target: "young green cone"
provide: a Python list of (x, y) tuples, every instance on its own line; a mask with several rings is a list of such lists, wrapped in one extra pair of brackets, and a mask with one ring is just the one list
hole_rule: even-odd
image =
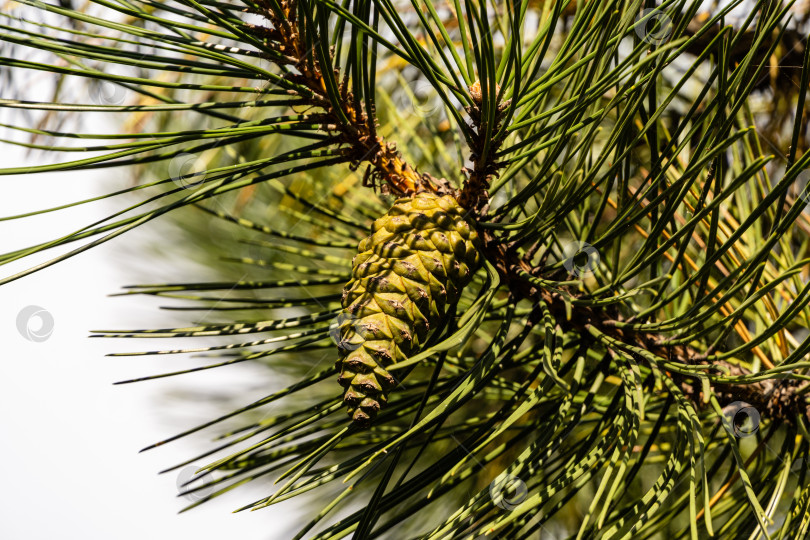
[(360, 242), (353, 264), (352, 278), (344, 288), (342, 301), (343, 311), (338, 319), (339, 383), (345, 388), (344, 401), (353, 420), (363, 427), (371, 423), (397, 381), (385, 368), (390, 365), (404, 360), (421, 348), (432, 329), (437, 327), (445, 315), (447, 306), (454, 304), (478, 267), (480, 260), (477, 234), (465, 219), (463, 210), (452, 197), (423, 192), (409, 198), (398, 199), (387, 213), (374, 222), (371, 235)]

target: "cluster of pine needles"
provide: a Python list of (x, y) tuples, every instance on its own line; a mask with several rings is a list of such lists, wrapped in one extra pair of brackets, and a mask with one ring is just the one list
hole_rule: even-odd
[[(92, 0), (88, 3), (15, 0), (0, 13), (0, 72), (4, 141), (46, 154), (53, 163), (1, 168), (0, 174), (36, 184), (36, 173), (107, 169), (127, 170), (134, 183), (36, 213), (2, 217), (11, 220), (103, 201), (120, 206), (106, 219), (0, 256), (0, 265), (55, 252), (29, 269), (0, 279), (0, 285), (51, 266), (160, 218), (177, 227), (173, 245), (198, 246), (182, 253), (220, 273), (222, 280), (137, 285), (121, 293), (166, 299), (180, 316), (196, 313), (183, 328), (93, 331), (106, 338), (196, 338), (196, 346), (115, 355), (191, 355), (201, 365), (121, 382), (130, 383), (252, 362), (267, 370), (268, 395), (147, 448), (205, 430), (219, 430), (211, 447), (168, 471), (194, 464), (211, 479), (184, 492), (201, 494), (191, 508), (251, 481), (268, 495), (238, 508), (255, 510), (297, 498), (313, 506), (311, 520), (285, 535), (297, 538), (749, 538), (796, 539), (810, 536), (810, 253), (806, 93), (810, 76), (810, 50), (793, 3), (761, 1), (740, 17), (738, 0), (701, 12), (701, 2), (584, 1), (384, 0)], [(368, 430), (348, 421), (337, 381), (335, 326), (357, 246), (395, 197), (426, 189), (452, 194), (465, 203), (484, 243), (482, 267), (418, 353), (389, 367), (398, 384)], [(115, 133), (87, 132), (99, 118), (115, 121)], [(31, 82), (47, 86), (46, 97), (29, 97)]]

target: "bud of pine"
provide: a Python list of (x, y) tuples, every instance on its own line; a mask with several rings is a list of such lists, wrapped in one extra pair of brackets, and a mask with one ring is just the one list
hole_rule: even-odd
[(423, 346), (431, 330), (437, 327), (445, 315), (447, 306), (456, 303), (480, 263), (477, 234), (464, 217), (464, 211), (451, 196), (422, 192), (411, 197), (398, 199), (387, 213), (374, 222), (371, 235), (360, 242), (353, 264), (352, 278), (344, 288), (342, 301), (343, 311), (338, 320), (339, 382), (345, 389), (344, 401), (353, 420), (364, 427), (370, 424), (397, 382), (387, 370), (387, 366), (405, 360)]
[[(468, 88), (474, 103), (480, 107), (483, 101), (482, 86), (479, 79), (477, 80)], [(501, 86), (496, 84), (495, 87), (495, 91), (496, 97), (500, 92)]]

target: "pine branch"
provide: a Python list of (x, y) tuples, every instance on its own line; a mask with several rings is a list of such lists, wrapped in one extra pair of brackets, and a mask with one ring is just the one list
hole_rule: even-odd
[[(573, 304), (577, 294), (570, 290), (553, 290), (547, 287), (538, 286), (536, 278), (543, 272), (543, 267), (532, 267), (525, 257), (518, 257), (516, 252), (505, 247), (490, 234), (485, 234), (485, 250), (489, 259), (497, 262), (496, 267), (515, 298), (532, 300), (537, 308), (542, 301), (549, 306), (555, 319), (564, 323), (563, 331), (591, 337), (593, 342), (599, 342), (632, 357), (636, 360), (646, 361), (654, 368), (659, 367), (682, 388), (698, 408), (705, 408), (709, 398), (703, 391), (700, 379), (697, 375), (667, 369), (679, 364), (685, 368), (691, 367), (712, 366), (700, 373), (720, 373), (724, 378), (750, 379), (753, 374), (749, 370), (726, 361), (708, 362), (705, 352), (700, 352), (688, 345), (670, 345), (665, 336), (653, 333), (623, 329), (616, 325), (624, 319), (615, 307), (607, 306), (598, 308)], [(763, 380), (758, 382), (710, 381), (711, 390), (723, 404), (741, 400), (751, 405), (763, 415), (779, 423), (795, 425), (797, 417), (803, 416), (810, 422), (810, 401), (806, 393), (798, 393), (804, 387), (798, 379), (785, 378)]]
[[(270, 21), (271, 28), (254, 25), (249, 26), (267, 46), (281, 56), (267, 57), (280, 65), (294, 68), (285, 75), (290, 81), (309, 89), (312, 96), (302, 96), (312, 106), (324, 110), (322, 121), (340, 141), (355, 167), (366, 160), (371, 166), (365, 178), (365, 186), (381, 186), (397, 195), (410, 195), (425, 190), (443, 193), (453, 192), (447, 183), (428, 174), (420, 174), (401, 158), (394, 143), (384, 141), (377, 133), (374, 111), (366, 111), (349, 89), (347, 76), (339, 86), (339, 103), (330, 98), (327, 76), (314, 50), (320, 43), (309, 46), (306, 34), (309, 27), (298, 19), (297, 13), (300, 7), (295, 0), (282, 2), (278, 11), (269, 0), (259, 0), (260, 13)], [(563, 296), (575, 297), (575, 293), (568, 291), (562, 293), (536, 286), (527, 276), (539, 276), (542, 268), (534, 268), (526, 262), (532, 257), (518, 258), (516, 250), (505, 247), (495, 235), (482, 231), (486, 253), (516, 297), (547, 302), (556, 317), (570, 325), (563, 330), (601, 336), (629, 355), (636, 349), (649, 353), (647, 360), (654, 363), (653, 358), (686, 366), (709, 366), (704, 353), (683, 345), (668, 346), (665, 336), (643, 332), (623, 330), (615, 325), (622, 318), (615, 309), (574, 306), (569, 319), (566, 315), (566, 302)], [(471, 150), (472, 167), (466, 170), (467, 178), (462, 189), (457, 195), (460, 204), (481, 218), (488, 209), (490, 182), (503, 165), (494, 159), (505, 137), (501, 122), (510, 102), (490, 103), (488, 94), (501, 95), (501, 88), (497, 85), (485, 92), (480, 81), (476, 81), (469, 89), (473, 105), (467, 108), (473, 132)], [(797, 380), (781, 379), (745, 384), (711, 381), (712, 390), (721, 399), (746, 401), (771, 418), (792, 424), (798, 414), (810, 418), (810, 402), (796, 392), (800, 386)], [(700, 407), (705, 398), (692, 376), (672, 371), (666, 371)], [(711, 364), (713, 371), (740, 378), (752, 375), (746, 369), (724, 361)], [(493, 108), (494, 125), (489, 126), (484, 109)], [(342, 79), (340, 70), (332, 68), (334, 82)]]
[[(205, 468), (224, 474), (195, 505), (278, 470), (288, 479), (277, 493), (243, 508), (272, 505), (342, 478), (352, 481), (297, 536), (319, 525), (315, 538), (380, 535), (416, 516), (469, 487), (480, 490), (451, 515), (443, 511), (431, 537), (457, 533), (528, 537), (577, 497), (588, 499), (579, 537), (700, 533), (698, 515), (721, 536), (746, 537), (778, 510), (789, 516), (807, 516), (808, 488), (790, 497), (775, 494), (766, 516), (757, 503), (806, 451), (808, 339), (799, 345), (795, 326), (807, 326), (810, 290), (799, 270), (807, 263), (806, 226), (789, 185), (810, 161), (790, 153), (785, 178), (772, 182), (746, 100), (777, 51), (772, 43), (786, 14), (765, 17), (753, 32), (722, 24), (724, 7), (705, 26), (718, 25), (711, 35), (685, 29), (699, 5), (673, 2), (651, 12), (640, 1), (611, 6), (594, 2), (542, 2), (534, 25), (523, 4), (456, 3), (448, 9), (414, 1), (412, 13), (387, 0), (339, 3), (316, 0), (247, 0), (248, 10), (269, 22), (249, 25), (225, 2), (180, 2), (155, 12), (151, 1), (139, 12), (126, 2), (117, 9), (146, 23), (121, 27), (137, 42), (159, 43), (166, 55), (139, 49), (121, 55), (121, 63), (153, 74), (165, 69), (170, 77), (130, 77), (94, 70), (96, 61), (117, 61), (120, 43), (36, 39), (33, 43), (50, 54), (74, 53), (82, 62), (66, 67), (10, 58), (0, 64), (124, 84), (153, 99), (128, 110), (219, 115), (228, 125), (190, 130), (186, 118), (165, 121), (159, 132), (131, 134), (134, 142), (81, 146), (70, 151), (107, 150), (108, 156), (59, 165), (59, 169), (156, 163), (182, 152), (212, 150), (200, 190), (165, 190), (180, 200), (152, 212), (79, 230), (54, 246), (137, 225), (176, 209), (220, 197), (207, 211), (251, 236), (242, 243), (210, 241), (211, 228), (183, 219), (182, 233), (228, 249), (221, 261), (258, 268), (259, 280), (240, 272), (219, 282), (154, 284), (126, 292), (193, 303), (169, 309), (225, 315), (222, 322), (199, 320), (181, 328), (99, 331), (99, 337), (156, 338), (234, 336), (219, 344), (119, 354), (115, 356), (192, 354), (214, 359), (201, 366), (128, 381), (153, 379), (252, 361), (283, 375), (284, 361), (309, 370), (284, 388), (163, 442), (242, 416), (241, 426), (228, 426), (218, 450), (234, 451)], [(445, 323), (417, 354), (389, 367), (392, 373), (409, 374), (369, 431), (346, 434), (345, 420), (330, 417), (339, 410), (333, 369), (315, 369), (320, 357), (334, 356), (333, 322), (356, 245), (386, 206), (370, 193), (348, 190), (343, 163), (368, 166), (364, 184), (407, 197), (424, 190), (451, 193), (469, 211), (485, 244), (486, 271), (478, 273)], [(390, 65), (375, 56), (378, 44), (397, 56), (396, 75), (406, 85), (414, 68), (443, 101), (449, 126), (427, 135), (429, 123), (382, 106), (393, 86), (375, 77)], [(722, 404), (745, 400), (767, 419), (758, 450), (786, 423), (783, 449), (755, 460), (735, 440), (717, 437)], [(570, 238), (596, 245), (605, 259), (590, 282), (573, 285), (545, 259)], [(501, 471), (520, 479), (531, 498), (508, 508), (486, 483)], [(410, 134), (422, 168), (447, 175), (469, 157), (465, 182), (458, 192), (396, 152)], [(672, 39), (646, 41), (639, 9), (654, 27), (655, 15), (671, 21)], [(4, 102), (0, 105), (59, 111), (100, 109), (90, 104)], [(367, 492), (373, 500), (361, 510), (325, 526), (327, 516)], [(257, 205), (233, 216), (224, 209), (237, 188)], [(686, 51), (698, 56), (682, 77), (665, 68)], [(240, 101), (269, 81), (278, 100)], [(731, 467), (735, 474), (712, 499), (712, 476)], [(290, 214), (294, 226), (264, 225), (267, 211)], [(718, 353), (718, 342), (737, 329), (744, 345)], [(181, 90), (204, 91), (203, 103), (176, 101)], [(287, 136), (312, 138), (316, 143), (289, 151)], [(754, 511), (727, 511), (731, 503), (747, 498)], [(268, 116), (262, 107), (292, 107), (294, 114)], [(660, 478), (647, 490), (649, 471), (665, 462)], [(780, 534), (794, 538), (798, 526), (787, 517)], [(335, 186), (328, 204), (319, 196), (328, 181)], [(266, 413), (259, 408), (283, 403), (290, 411)], [(26, 47), (28, 37), (11, 33), (7, 41)], [(190, 35), (175, 37), (175, 14)], [(793, 133), (797, 141), (806, 124), (798, 114)], [(459, 164), (445, 150), (455, 136)], [(750, 350), (769, 369), (761, 371), (747, 356)], [(7, 263), (34, 252), (20, 250), (6, 256)], [(64, 138), (69, 132), (38, 130), (41, 134)], [(259, 56), (275, 65), (270, 71), (255, 62)], [(308, 179), (278, 180), (305, 171)], [(745, 327), (765, 328), (752, 339)], [(167, 90), (159, 99), (149, 86)], [(120, 104), (100, 110), (126, 111)], [(697, 93), (685, 85), (698, 80)]]
[[(270, 28), (259, 25), (248, 25), (252, 32), (272, 51), (276, 51), (281, 56), (267, 55), (267, 59), (285, 68), (293, 67), (294, 71), (287, 70), (285, 78), (308, 89), (312, 95), (302, 97), (309, 105), (323, 109), (323, 122), (345, 148), (346, 154), (356, 169), (363, 162), (369, 162), (363, 184), (368, 187), (380, 187), (384, 192), (389, 191), (398, 196), (412, 195), (421, 191), (430, 191), (443, 194), (450, 192), (450, 187), (446, 180), (422, 173), (403, 160), (394, 142), (387, 142), (377, 132), (375, 110), (366, 110), (350, 89), (347, 76), (341, 77), (341, 71), (331, 67), (332, 48), (328, 50), (330, 65), (327, 69), (322, 66), (316, 49), (322, 45), (321, 36), (316, 34), (311, 24), (299, 19), (299, 10), (309, 8), (295, 0), (287, 0), (276, 4), (270, 0), (258, 0), (256, 13), (265, 17), (271, 24)], [(329, 86), (332, 81), (340, 81), (338, 88), (339, 101), (330, 97)], [(331, 73), (324, 70), (331, 69)]]

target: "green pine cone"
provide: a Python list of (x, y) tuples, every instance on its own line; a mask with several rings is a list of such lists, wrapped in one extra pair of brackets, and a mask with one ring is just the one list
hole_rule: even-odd
[(456, 303), (464, 287), (469, 283), (481, 260), (477, 234), (465, 219), (463, 210), (452, 197), (423, 192), (409, 198), (398, 199), (387, 213), (374, 222), (371, 235), (360, 242), (357, 254), (353, 260), (352, 278), (343, 289), (343, 310), (338, 319), (339, 383), (345, 388), (344, 399), (353, 421), (364, 427), (371, 423), (397, 381), (385, 368), (391, 364), (405, 360), (423, 346), (431, 330), (437, 327), (445, 315), (447, 306)]

